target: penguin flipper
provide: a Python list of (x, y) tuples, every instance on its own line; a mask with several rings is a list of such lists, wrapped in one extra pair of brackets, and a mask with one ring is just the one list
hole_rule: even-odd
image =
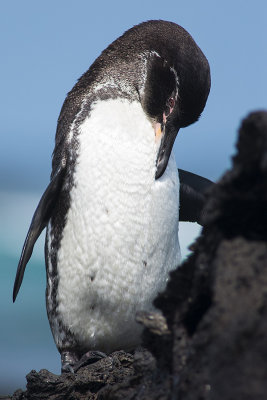
[(214, 185), (214, 183), (206, 178), (184, 170), (178, 169), (179, 176), (180, 182), (180, 203), (179, 220), (181, 221), (196, 222), (202, 226), (201, 218), (202, 220), (203, 211), (205, 203), (205, 191), (210, 187)]
[(13, 302), (15, 302), (18, 293), (23, 279), (25, 269), (28, 262), (32, 254), (33, 248), (37, 240), (41, 233), (48, 223), (53, 209), (59, 193), (61, 189), (65, 168), (60, 167), (54, 175), (41, 198), (33, 216), (23, 247), (17, 270), (13, 291)]

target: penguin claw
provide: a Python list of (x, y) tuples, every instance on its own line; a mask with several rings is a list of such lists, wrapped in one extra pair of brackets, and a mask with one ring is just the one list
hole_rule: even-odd
[(104, 353), (99, 351), (89, 351), (83, 355), (80, 359), (73, 367), (74, 373), (76, 372), (82, 367), (86, 365), (92, 364), (98, 361), (103, 358), (107, 357), (108, 356)]

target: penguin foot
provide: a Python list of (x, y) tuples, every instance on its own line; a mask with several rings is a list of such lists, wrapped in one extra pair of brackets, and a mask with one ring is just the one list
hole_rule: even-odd
[(86, 365), (92, 364), (98, 361), (103, 358), (107, 357), (108, 356), (104, 353), (99, 351), (89, 351), (83, 355), (78, 362), (77, 361), (73, 367), (73, 372), (77, 372), (80, 368)]
[(74, 366), (78, 363), (79, 359), (76, 353), (74, 352), (67, 351), (63, 351), (61, 354), (61, 373), (70, 373), (68, 372), (74, 373)]

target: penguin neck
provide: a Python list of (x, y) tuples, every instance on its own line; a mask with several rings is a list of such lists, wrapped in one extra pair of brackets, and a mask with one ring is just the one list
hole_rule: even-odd
[(142, 182), (140, 175), (145, 178), (145, 184), (152, 184), (155, 179), (157, 153), (159, 145), (155, 141), (155, 134), (151, 123), (145, 114), (140, 103), (135, 101), (131, 102), (127, 99), (117, 98), (118, 99), (101, 100), (92, 104), (90, 112), (78, 129), (78, 138), (79, 148), (77, 160), (77, 169), (82, 163), (88, 174), (93, 180), (98, 178), (92, 176), (96, 173), (101, 175), (103, 179), (108, 176), (127, 179), (129, 184), (135, 183), (133, 181)]

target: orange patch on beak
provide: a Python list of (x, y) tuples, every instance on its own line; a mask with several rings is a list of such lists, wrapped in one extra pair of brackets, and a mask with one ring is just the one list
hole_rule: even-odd
[(157, 141), (161, 140), (162, 134), (163, 133), (161, 127), (161, 123), (156, 123), (154, 124), (155, 138), (155, 142), (159, 142)]

